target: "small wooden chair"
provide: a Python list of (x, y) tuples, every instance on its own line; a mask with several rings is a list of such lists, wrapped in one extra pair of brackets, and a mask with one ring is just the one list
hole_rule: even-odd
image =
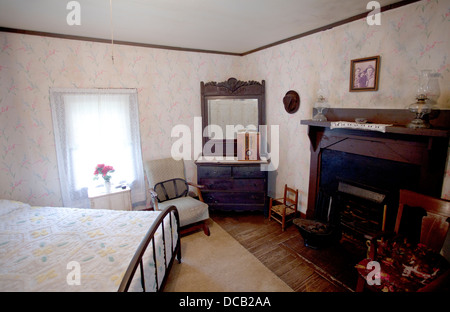
[[(271, 198), (270, 197), (269, 217), (269, 221), (272, 219), (278, 222), (282, 225), (282, 231), (285, 231), (286, 223), (296, 218), (298, 210), (298, 189), (294, 189), (289, 187), (285, 184), (284, 193), (284, 197), (275, 199)], [(274, 205), (273, 204), (274, 199), (275, 200), (283, 203), (282, 204)]]

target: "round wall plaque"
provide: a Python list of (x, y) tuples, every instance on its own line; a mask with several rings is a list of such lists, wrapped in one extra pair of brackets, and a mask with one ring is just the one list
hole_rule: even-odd
[(295, 91), (293, 90), (291, 90), (287, 92), (283, 99), (284, 109), (285, 107), (286, 112), (290, 114), (295, 113), (298, 109), (300, 105), (300, 98), (299, 94)]

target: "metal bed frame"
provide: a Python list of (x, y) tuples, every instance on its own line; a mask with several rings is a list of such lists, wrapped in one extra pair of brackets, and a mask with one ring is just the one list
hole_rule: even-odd
[[(140, 244), (129, 265), (125, 273), (121, 283), (118, 289), (118, 292), (127, 292), (138, 266), (140, 267), (141, 283), (144, 293), (145, 291), (144, 268), (142, 259), (144, 254), (148, 246), (152, 241), (153, 257), (155, 265), (155, 269), (156, 291), (159, 292), (163, 290), (169, 273), (175, 258), (175, 256), (180, 264), (181, 262), (180, 228), (179, 216), (178, 211), (175, 206), (172, 205), (163, 210), (159, 215)], [(153, 238), (160, 225), (162, 226), (162, 234), (164, 246), (164, 250), (165, 270), (163, 279), (160, 287), (158, 281), (158, 274), (156, 264), (155, 241)], [(166, 240), (164, 226), (164, 221), (167, 215), (168, 215), (171, 231), (170, 231), (172, 251), (171, 259), (168, 262), (166, 251)], [(172, 224), (172, 214), (175, 218), (177, 227), (177, 241), (174, 245), (174, 238)]]

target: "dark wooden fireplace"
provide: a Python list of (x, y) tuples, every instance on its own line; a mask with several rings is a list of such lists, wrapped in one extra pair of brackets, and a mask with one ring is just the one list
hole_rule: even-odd
[[(343, 209), (347, 209), (361, 198), (367, 201), (361, 205), (373, 212), (373, 220), (363, 221), (369, 224), (381, 223), (384, 214), (383, 207), (387, 207), (385, 230), (393, 229), (398, 203), (398, 194), (400, 189), (407, 189), (437, 197), (441, 197), (449, 141), (450, 111), (435, 111), (430, 119), (431, 129), (410, 129), (405, 126), (414, 116), (406, 110), (362, 109), (330, 109), (325, 113), (329, 121), (323, 122), (302, 119), (301, 124), (308, 126), (308, 134), (311, 145), (310, 175), (308, 201), (306, 217), (312, 219), (324, 213), (318, 209), (325, 208), (317, 202), (323, 202), (322, 194), (332, 194), (334, 200), (347, 200)], [(355, 118), (366, 118), (370, 124), (391, 124), (384, 132), (378, 131), (344, 128), (330, 129), (333, 121), (355, 121)], [(385, 196), (379, 203), (363, 197), (367, 196)], [(356, 211), (348, 212), (348, 216), (359, 213), (359, 208), (352, 207)], [(354, 193), (348, 196), (342, 191), (342, 187)], [(363, 215), (370, 219), (368, 212), (362, 212)], [(348, 219), (349, 224), (353, 224), (352, 220)]]

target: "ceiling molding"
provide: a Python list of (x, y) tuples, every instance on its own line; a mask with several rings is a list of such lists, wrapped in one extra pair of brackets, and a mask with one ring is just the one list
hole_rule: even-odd
[[(261, 47), (241, 53), (207, 50), (169, 46), (149, 44), (145, 43), (122, 41), (114, 40), (114, 45), (124, 45), (151, 48), (191, 52), (239, 56), (244, 56), (288, 42), (320, 32), (324, 31), (356, 21), (367, 17), (368, 13), (365, 12), (328, 25), (305, 32)], [(29, 30), (4, 27), (0, 27), (0, 32), (5, 32), (46, 37), (93, 42), (104, 43), (111, 43), (111, 40), (91, 37), (69, 35)], [(385, 12), (394, 9), (417, 2), (422, 0), (404, 0), (399, 2), (391, 4), (381, 7), (381, 12)]]
[[(28, 30), (19, 29), (3, 27), (0, 27), (0, 32), (5, 32), (21, 34), (37, 36), (63, 39), (84, 41), (102, 43), (107, 43), (111, 44), (113, 42), (108, 39), (95, 38), (91, 37), (78, 36), (62, 34)], [(114, 45), (124, 45), (151, 48), (171, 50), (191, 52), (207, 53), (212, 54), (221, 54), (238, 56), (242, 56), (242, 53), (237, 53), (217, 51), (196, 49), (177, 47), (158, 45), (126, 41), (114, 40)]]
[[(366, 18), (369, 13), (365, 12), (345, 19), (322, 27), (300, 34), (295, 36), (278, 41), (271, 44), (260, 47), (241, 54), (243, 56), (272, 47), (291, 41), (304, 37), (320, 32), (324, 31), (340, 26), (344, 25), (351, 22)], [(399, 2), (381, 7), (379, 11), (383, 12), (394, 9), (417, 2), (422, 0), (404, 0)]]

